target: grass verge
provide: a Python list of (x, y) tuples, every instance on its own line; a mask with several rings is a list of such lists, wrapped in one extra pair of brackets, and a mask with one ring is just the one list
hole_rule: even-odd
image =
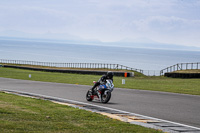
[[(179, 71), (176, 71), (174, 73), (200, 73), (200, 69), (192, 69), (192, 70), (179, 70)], [(173, 72), (172, 73), (173, 73)]]
[[(115, 87), (120, 88), (138, 89), (145, 90), (160, 91), (167, 92), (180, 93), (185, 94), (200, 95), (200, 79), (181, 79), (162, 77), (148, 77), (144, 76), (140, 77), (130, 77), (126, 78), (122, 77), (118, 77), (114, 76), (114, 81)], [(87, 75), (79, 74), (59, 73), (44, 72), (27, 70), (9, 68), (5, 68), (1, 67), (0, 70), (0, 77), (29, 80), (40, 81), (50, 82), (65, 83), (74, 84), (89, 85), (93, 85), (92, 81), (96, 81), (101, 77), (98, 75)], [(122, 79), (125, 79), (126, 84), (122, 84)], [(29, 78), (29, 74), (31, 74), (31, 78)]]
[(83, 110), (78, 109), (63, 105), (56, 104), (49, 101), (24, 97), (19, 96), (0, 92), (0, 131), (3, 132), (35, 132), (42, 133), (46, 132), (50, 133), (59, 132), (88, 132), (86, 133), (102, 132), (119, 133), (123, 132), (140, 133), (158, 133), (161, 132), (156, 130), (145, 128), (140, 126), (134, 125), (109, 118), (96, 113), (94, 113)]
[(134, 72), (134, 75), (140, 77), (144, 77), (145, 75), (139, 72), (130, 70), (120, 69), (121, 68), (117, 69), (113, 69), (99, 68), (76, 68), (60, 67), (52, 67), (44, 66), (36, 65), (32, 65), (16, 64), (7, 64), (3, 63), (2, 65), (18, 66), (21, 67), (35, 68), (50, 69), (54, 69), (69, 70), (82, 70), (97, 71), (108, 71), (123, 72)]

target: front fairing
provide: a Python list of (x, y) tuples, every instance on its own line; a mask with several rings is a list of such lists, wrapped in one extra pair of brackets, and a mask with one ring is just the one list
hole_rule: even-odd
[(107, 89), (107, 87), (104, 83), (104, 85), (99, 85), (99, 90), (106, 89)]

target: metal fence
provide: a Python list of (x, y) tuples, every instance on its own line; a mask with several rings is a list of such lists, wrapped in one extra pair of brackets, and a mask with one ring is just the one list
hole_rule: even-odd
[(14, 60), (0, 59), (0, 63), (14, 64), (27, 65), (44, 66), (51, 67), (55, 67), (72, 68), (86, 68), (103, 69), (113, 69), (120, 70), (118, 69), (125, 70), (129, 70), (136, 71), (142, 73), (143, 73), (143, 70), (139, 69), (137, 69), (133, 68), (118, 64), (114, 64), (98, 63), (63, 63), (47, 62), (30, 61), (20, 60)]
[(133, 68), (118, 64), (114, 64), (98, 63), (64, 63), (46, 62), (31, 61), (21, 60), (14, 60), (0, 59), (0, 63), (10, 64), (27, 65), (44, 66), (51, 67), (55, 67), (72, 68), (78, 68), (103, 69), (110, 69), (123, 70), (127, 70), (136, 71), (141, 73), (147, 76), (160, 76), (167, 72), (171, 72), (181, 70), (187, 70), (196, 69), (200, 69), (200, 62), (194, 63), (179, 63), (161, 70), (147, 70), (137, 69)]
[(143, 70), (143, 74), (147, 76), (160, 76), (160, 70)]
[(164, 75), (164, 73), (169, 72), (171, 72), (181, 70), (189, 70), (196, 69), (200, 69), (200, 62), (195, 62), (197, 63), (179, 63), (172, 66), (166, 68), (160, 71), (160, 75)]

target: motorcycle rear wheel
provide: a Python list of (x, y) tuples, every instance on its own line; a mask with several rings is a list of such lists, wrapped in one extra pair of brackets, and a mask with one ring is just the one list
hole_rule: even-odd
[(86, 100), (88, 101), (92, 101), (93, 100), (91, 96), (92, 96), (92, 91), (90, 90), (89, 89), (86, 95)]
[(101, 96), (101, 101), (102, 103), (106, 103), (110, 100), (111, 96), (111, 92), (108, 91), (107, 94), (104, 94), (104, 92)]

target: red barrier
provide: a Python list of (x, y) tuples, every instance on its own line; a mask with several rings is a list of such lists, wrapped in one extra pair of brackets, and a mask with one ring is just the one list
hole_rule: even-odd
[(127, 72), (125, 72), (124, 75), (124, 77), (127, 77)]

